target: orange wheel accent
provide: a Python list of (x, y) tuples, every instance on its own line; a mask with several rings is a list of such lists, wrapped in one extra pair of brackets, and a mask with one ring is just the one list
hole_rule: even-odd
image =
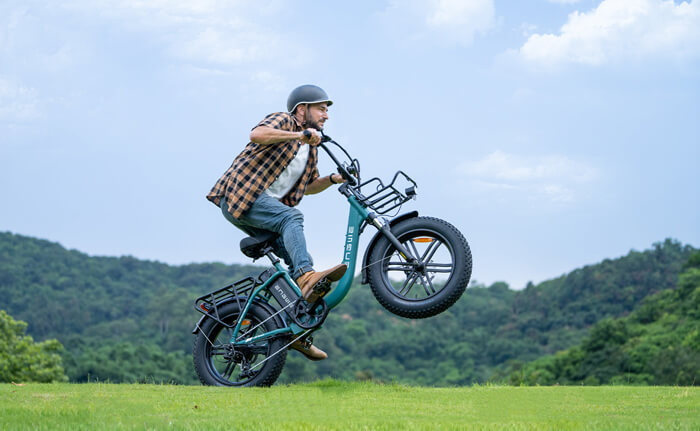
[(435, 239), (434, 238), (424, 237), (420, 237), (412, 239), (413, 242), (418, 243), (429, 243), (435, 241)]

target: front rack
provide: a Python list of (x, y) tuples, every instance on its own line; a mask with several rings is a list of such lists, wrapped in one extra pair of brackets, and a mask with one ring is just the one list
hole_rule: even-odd
[(220, 319), (219, 312), (219, 304), (227, 300), (234, 299), (238, 302), (240, 310), (255, 286), (258, 284), (253, 277), (247, 277), (222, 288), (209, 293), (200, 297), (195, 300), (194, 308), (199, 312), (213, 319), (219, 323), (231, 329), (236, 324), (227, 324)]
[[(357, 188), (358, 191), (371, 184), (374, 184), (375, 190), (373, 193), (361, 198), (362, 202), (378, 214), (383, 215), (402, 205), (409, 200), (415, 199), (417, 186), (415, 182), (402, 171), (398, 171), (388, 185), (384, 185), (382, 181), (376, 177), (369, 180), (361, 184)], [(400, 178), (413, 185), (407, 187), (402, 193), (397, 187), (397, 180)]]

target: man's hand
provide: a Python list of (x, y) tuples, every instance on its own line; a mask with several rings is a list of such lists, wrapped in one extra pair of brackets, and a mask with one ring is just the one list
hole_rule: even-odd
[(332, 185), (333, 184), (340, 184), (346, 182), (346, 180), (339, 174), (334, 174), (336, 173), (329, 175), (329, 179)]
[(300, 138), (303, 143), (306, 143), (312, 146), (317, 146), (321, 141), (321, 137), (315, 129), (310, 128), (303, 131)]

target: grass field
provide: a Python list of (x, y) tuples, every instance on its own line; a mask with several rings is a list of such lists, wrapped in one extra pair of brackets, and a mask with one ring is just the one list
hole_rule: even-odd
[(256, 430), (398, 430), (402, 429), (553, 430), (700, 430), (700, 389), (692, 387), (527, 387), (481, 386), (462, 388), (432, 388), (340, 382), (329, 380), (311, 384), (239, 389), (187, 386), (94, 384), (52, 384), (0, 385), (0, 430), (47, 429), (69, 430), (126, 429)]

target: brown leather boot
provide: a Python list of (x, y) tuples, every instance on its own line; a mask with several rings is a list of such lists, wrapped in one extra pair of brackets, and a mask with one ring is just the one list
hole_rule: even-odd
[(290, 345), (290, 348), (298, 351), (309, 359), (313, 361), (318, 361), (326, 359), (328, 356), (324, 351), (314, 346), (315, 345), (305, 343), (300, 340), (298, 340)]
[(301, 275), (296, 281), (302, 292), (303, 297), (308, 300), (313, 292), (313, 288), (317, 283), (325, 278), (332, 282), (337, 281), (344, 275), (347, 269), (347, 265), (341, 264), (333, 267), (325, 271), (317, 272), (312, 270)]

